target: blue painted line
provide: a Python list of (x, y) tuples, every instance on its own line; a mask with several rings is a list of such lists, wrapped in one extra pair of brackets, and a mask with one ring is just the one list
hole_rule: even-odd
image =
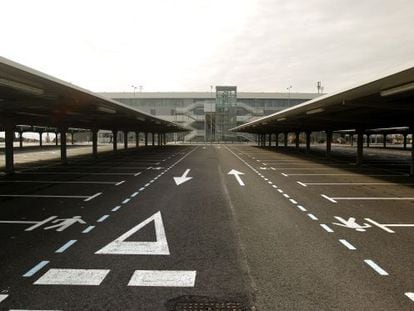
[(109, 217), (111, 216), (109, 215), (106, 215), (102, 216), (99, 220), (98, 218), (97, 222), (102, 222), (108, 218)]
[(78, 241), (76, 240), (70, 240), (57, 250), (56, 249), (55, 253), (62, 253), (68, 249), (70, 247)]
[(88, 233), (96, 227), (94, 226), (88, 226), (84, 231), (83, 229), (82, 233)]
[(44, 267), (48, 264), (49, 264), (49, 261), (42, 261), (39, 263), (23, 275), (23, 277), (29, 277), (33, 276), (33, 275)]

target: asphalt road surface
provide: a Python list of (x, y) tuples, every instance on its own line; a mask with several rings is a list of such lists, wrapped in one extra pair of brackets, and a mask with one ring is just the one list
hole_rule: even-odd
[(375, 157), (369, 165), (357, 167), (345, 156), (328, 159), (320, 155), (310, 155), (244, 145), (189, 145), (141, 148), (104, 156), (95, 161), (80, 158), (64, 166), (54, 164), (22, 169), (14, 175), (0, 177), (0, 310), (233, 310), (414, 310), (414, 179), (406, 174), (407, 159), (400, 156)]

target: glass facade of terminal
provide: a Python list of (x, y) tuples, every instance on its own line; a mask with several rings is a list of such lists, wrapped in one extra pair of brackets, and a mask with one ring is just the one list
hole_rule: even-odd
[[(116, 92), (111, 94), (112, 98), (125, 104), (150, 114), (166, 120), (175, 122), (188, 128), (191, 132), (180, 138), (186, 141), (219, 141), (250, 140), (254, 138), (246, 134), (236, 134), (228, 131), (230, 128), (276, 112), (309, 100), (317, 96), (319, 94), (300, 94), (299, 98), (295, 98), (295, 94), (289, 95), (281, 92), (279, 97), (275, 96), (271, 98), (263, 95), (264, 93), (251, 93), (247, 96), (237, 92), (237, 87), (233, 86), (216, 86), (216, 93), (176, 93), (182, 95), (182, 98), (170, 98), (176, 94), (172, 93), (152, 93), (146, 97), (146, 93), (131, 94), (130, 98), (124, 94), (118, 97)], [(258, 94), (256, 98), (253, 94)]]

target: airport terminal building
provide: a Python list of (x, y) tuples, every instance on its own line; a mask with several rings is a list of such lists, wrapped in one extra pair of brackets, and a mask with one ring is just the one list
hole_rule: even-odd
[(175, 139), (187, 141), (204, 142), (218, 142), (242, 140), (253, 140), (253, 135), (246, 133), (237, 133), (229, 132), (228, 129), (301, 103), (321, 95), (316, 93), (285, 93), (263, 92), (237, 92), (237, 86), (216, 86), (215, 92), (152, 92), (118, 93), (100, 93), (100, 94), (165, 120), (174, 122), (189, 129), (189, 133), (179, 134)]

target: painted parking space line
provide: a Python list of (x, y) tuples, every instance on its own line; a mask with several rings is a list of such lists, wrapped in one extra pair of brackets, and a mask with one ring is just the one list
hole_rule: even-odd
[(329, 197), (325, 195), (322, 196), (334, 203), (338, 203), (335, 201), (342, 200), (411, 200), (409, 201), (414, 200), (414, 197)]
[(89, 226), (84, 230), (83, 229), (82, 233), (88, 233), (94, 229), (96, 227), (94, 226)]
[(414, 302), (414, 292), (406, 292), (405, 295), (406, 296), (411, 300)]
[(64, 171), (58, 172), (40, 172), (16, 171), (15, 174), (20, 175), (119, 175), (136, 176), (137, 173), (113, 172), (68, 172)]
[(352, 173), (296, 173), (292, 174), (290, 172), (289, 174), (281, 173), (282, 175), (287, 176), (353, 176), (357, 177), (362, 176), (370, 176), (385, 177), (389, 176), (390, 177), (409, 177), (409, 174), (372, 174)]
[(99, 196), (103, 193), (101, 192), (99, 192), (91, 196), (84, 200), (86, 202), (90, 201)]
[(380, 182), (335, 182), (331, 183), (327, 182), (301, 182), (297, 181), (297, 183), (298, 183), (305, 187), (308, 186), (362, 186), (366, 185), (369, 186), (373, 185), (378, 186), (390, 186), (395, 185), (393, 186), (408, 185), (414, 185), (414, 183), (404, 183)]
[(54, 252), (57, 253), (61, 253), (65, 252), (65, 251), (77, 242), (77, 240), (70, 240)]
[(44, 275), (34, 282), (35, 285), (77, 285), (96, 286), (100, 285), (110, 271), (109, 269), (49, 269)]
[(329, 201), (333, 203), (337, 203), (337, 201), (330, 197), (324, 194), (321, 194), (322, 197)]
[(42, 261), (40, 262), (24, 274), (23, 273), (23, 277), (30, 277), (32, 276), (48, 264), (49, 264), (49, 261)]
[(163, 287), (194, 287), (195, 283), (196, 275), (196, 271), (178, 271), (146, 270), (135, 270), (127, 286), (140, 286)]
[(4, 184), (11, 183), (33, 183), (54, 184), (103, 184), (114, 185), (116, 186), (122, 182), (113, 181), (115, 182), (107, 181), (109, 182), (101, 181), (59, 181), (39, 180), (0, 180), (0, 183)]
[(347, 249), (352, 250), (356, 250), (356, 247), (355, 247), (350, 243), (346, 240), (344, 239), (339, 239), (339, 242), (344, 245)]
[(387, 276), (390, 274), (383, 269), (373, 261), (369, 259), (367, 259), (363, 261), (368, 265), (380, 275), (383, 276)]
[(11, 194), (1, 194), (0, 197), (12, 197), (31, 198), (58, 198), (77, 199), (87, 199), (91, 197), (89, 196), (83, 196), (65, 195), (29, 195)]
[(5, 300), (8, 296), (7, 294), (0, 294), (0, 303)]
[(104, 221), (109, 217), (111, 216), (109, 215), (104, 215), (98, 219), (97, 222), (99, 222), (99, 223)]

